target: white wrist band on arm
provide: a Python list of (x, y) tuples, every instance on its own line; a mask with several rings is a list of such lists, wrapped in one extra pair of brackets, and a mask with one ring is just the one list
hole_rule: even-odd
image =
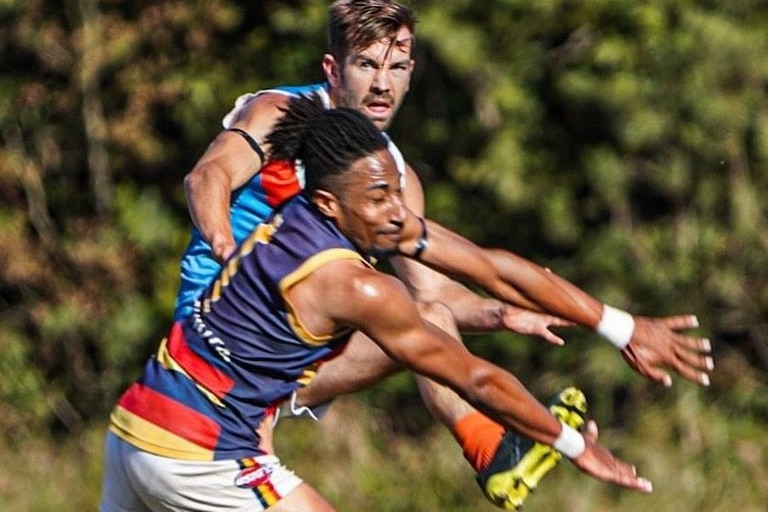
[(603, 307), (602, 316), (599, 323), (596, 328), (596, 332), (605, 338), (620, 350), (623, 350), (629, 343), (632, 337), (634, 331), (635, 323), (631, 314), (605, 304)]
[(584, 452), (586, 447), (584, 438), (581, 433), (569, 426), (563, 423), (561, 433), (551, 446), (570, 459), (576, 458)]

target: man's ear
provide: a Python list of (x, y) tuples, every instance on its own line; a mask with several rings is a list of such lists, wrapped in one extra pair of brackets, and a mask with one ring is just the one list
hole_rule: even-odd
[(338, 87), (339, 83), (339, 66), (334, 56), (326, 53), (323, 57), (322, 62), (322, 66), (326, 79), (332, 87)]
[(325, 216), (333, 219), (337, 218), (340, 207), (338, 199), (335, 195), (330, 192), (316, 188), (312, 195), (312, 201), (321, 213)]

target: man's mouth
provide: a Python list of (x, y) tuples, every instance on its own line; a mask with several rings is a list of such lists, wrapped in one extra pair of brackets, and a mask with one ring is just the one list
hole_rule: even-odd
[(383, 231), (379, 233), (389, 240), (399, 243), (402, 239), (402, 232), (401, 228), (396, 230)]
[(383, 100), (374, 100), (366, 103), (366, 109), (375, 116), (379, 117), (387, 115), (391, 110), (392, 106), (391, 102)]

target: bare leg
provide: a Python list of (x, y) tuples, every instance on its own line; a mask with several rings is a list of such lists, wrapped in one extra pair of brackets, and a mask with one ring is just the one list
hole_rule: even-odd
[(305, 482), (298, 487), (274, 505), (269, 508), (269, 512), (335, 512), (336, 510), (321, 494)]
[(313, 407), (323, 404), (337, 397), (359, 391), (370, 387), (377, 382), (403, 369), (392, 360), (369, 338), (361, 333), (357, 332), (352, 337), (341, 355), (321, 365), (317, 374), (306, 387), (300, 388), (297, 392), (297, 404)]
[[(532, 457), (526, 457), (530, 452), (526, 451), (521, 454), (518, 450), (520, 438), (505, 432), (504, 428), (477, 411), (450, 389), (419, 375), (415, 375), (417, 385), (425, 405), (433, 416), (446, 426), (461, 447), (465, 458), (478, 474), (480, 487), (489, 501), (502, 508), (509, 509), (521, 506), (529, 493), (529, 487), (520, 485), (521, 478), (525, 477), (534, 486), (556, 463), (556, 459), (546, 466), (539, 464), (538, 454), (534, 452)], [(321, 405), (340, 395), (354, 392), (369, 386), (400, 369), (373, 341), (358, 333), (353, 337), (344, 353), (321, 366), (316, 376), (307, 387), (299, 391), (297, 398), (299, 404), (312, 407)], [(462, 342), (451, 311), (443, 303), (418, 304), (422, 317), (448, 333), (458, 343)]]
[[(366, 388), (403, 368), (393, 361), (371, 340), (361, 333), (356, 333), (352, 338), (342, 354), (321, 366), (317, 374), (308, 386), (299, 390), (297, 396), (297, 401), (300, 405), (317, 406), (342, 395), (352, 393)], [(448, 388), (417, 375), (416, 381), (425, 404), (430, 412), (453, 433), (453, 427), (457, 420), (475, 410)], [(418, 304), (423, 318), (451, 334), (459, 343), (461, 339), (450, 310), (441, 303)]]
[[(415, 375), (416, 382), (425, 405), (432, 415), (444, 425), (456, 436), (454, 427), (458, 419), (477, 411), (448, 387), (436, 383), (420, 375)], [(454, 321), (453, 315), (447, 307), (438, 303), (419, 304), (421, 313), (423, 318), (439, 327), (453, 337), (457, 343), (461, 343), (461, 337)]]
[[(320, 405), (339, 396), (361, 390), (402, 369), (403, 368), (393, 361), (369, 338), (360, 333), (356, 333), (341, 355), (323, 364), (315, 377), (308, 386), (298, 391), (297, 401), (298, 405)], [(475, 410), (451, 390), (424, 377), (416, 375), (416, 381), (425, 404), (432, 414), (453, 432), (453, 426), (459, 418)], [(275, 512), (335, 512), (334, 507), (313, 488), (304, 483), (271, 508)], [(423, 318), (433, 323), (455, 337), (459, 344), (460, 338), (451, 314), (447, 307), (440, 304), (418, 305)], [(271, 418), (266, 418), (258, 430), (262, 440), (261, 448), (273, 454), (272, 441), (273, 432)]]

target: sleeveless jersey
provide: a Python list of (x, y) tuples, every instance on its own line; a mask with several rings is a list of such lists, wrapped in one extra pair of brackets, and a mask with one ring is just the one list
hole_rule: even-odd
[(192, 460), (237, 459), (259, 455), (256, 430), (267, 410), (285, 399), (296, 389), (311, 380), (321, 362), (337, 355), (352, 334), (349, 329), (327, 336), (317, 336), (307, 330), (293, 311), (287, 297), (288, 290), (327, 262), (348, 259), (371, 265), (333, 223), (321, 215), (301, 194), (281, 206), (269, 224), (262, 224), (248, 237), (217, 278), (196, 303), (191, 317), (175, 324), (155, 355), (146, 364), (144, 373), (121, 397), (111, 415), (111, 430), (121, 438), (143, 450), (163, 456)]
[[(240, 244), (256, 225), (264, 221), (282, 201), (298, 192), (303, 185), (303, 176), (292, 167), (287, 169), (279, 163), (269, 162), (244, 185), (232, 193), (230, 209), (230, 218), (235, 243)], [(221, 268), (220, 264), (213, 256), (211, 248), (202, 236), (198, 229), (194, 227), (190, 241), (181, 259), (180, 272), (180, 283), (174, 314), (177, 320), (188, 317), (191, 313), (194, 302), (203, 290), (213, 279)], [(236, 100), (234, 108), (225, 116), (222, 122), (224, 128), (229, 128), (238, 113), (253, 98), (266, 93), (276, 93), (288, 95), (302, 95), (319, 94), (326, 106), (330, 109), (330, 101), (327, 84), (314, 84), (302, 86), (286, 86), (242, 95)], [(401, 186), (405, 186), (405, 162), (397, 146), (387, 137), (390, 152), (394, 159), (401, 178)]]

